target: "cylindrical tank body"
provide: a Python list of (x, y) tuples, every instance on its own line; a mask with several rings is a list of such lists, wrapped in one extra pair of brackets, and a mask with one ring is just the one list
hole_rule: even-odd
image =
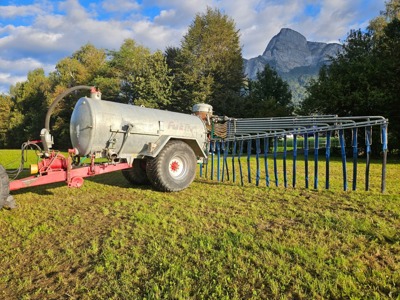
[(178, 138), (196, 140), (201, 147), (205, 147), (206, 143), (206, 130), (204, 122), (197, 116), (142, 107), (137, 106), (93, 99), (85, 97), (80, 99), (75, 106), (71, 117), (70, 126), (70, 134), (72, 145), (78, 151), (79, 155), (84, 156), (91, 154), (95, 154), (98, 156), (108, 156), (114, 151), (120, 157), (135, 157), (144, 152), (150, 143), (154, 143), (159, 140), (161, 136), (170, 136), (174, 138)]

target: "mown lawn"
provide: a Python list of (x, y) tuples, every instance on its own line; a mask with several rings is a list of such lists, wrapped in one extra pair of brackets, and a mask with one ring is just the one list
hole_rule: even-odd
[[(19, 208), (15, 210), (0, 210), (0, 299), (332, 299), (400, 299), (400, 163), (392, 159), (388, 165), (386, 193), (380, 194), (380, 164), (375, 160), (371, 167), (371, 191), (363, 192), (363, 165), (359, 166), (359, 186), (357, 191), (344, 192), (342, 188), (342, 167), (339, 159), (331, 161), (331, 190), (324, 190), (324, 165), (321, 161), (319, 190), (304, 189), (303, 163), (298, 163), (298, 187), (284, 189), (280, 178), (278, 187), (255, 186), (247, 183), (243, 186), (230, 182), (220, 183), (198, 177), (189, 188), (179, 193), (163, 193), (154, 191), (149, 187), (131, 187), (119, 172), (87, 179), (82, 189), (69, 189), (63, 183), (13, 192)], [(0, 150), (0, 163), (6, 165), (12, 161), (13, 152)], [(310, 161), (310, 187), (313, 187), (313, 162)], [(280, 176), (282, 176), (282, 159), (278, 160)], [(288, 163), (288, 177), (291, 183), (291, 167)], [(243, 159), (244, 173), (247, 160)]]

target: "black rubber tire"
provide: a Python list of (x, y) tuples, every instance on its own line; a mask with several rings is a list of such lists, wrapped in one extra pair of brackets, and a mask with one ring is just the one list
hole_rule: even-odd
[(168, 142), (164, 148), (160, 152), (157, 157), (147, 159), (147, 174), (150, 181), (154, 188), (160, 191), (173, 192), (182, 190), (188, 187), (194, 180), (196, 173), (196, 166), (197, 162), (195, 154), (191, 147), (183, 141), (173, 140)]
[(122, 171), (123, 176), (132, 184), (137, 185), (143, 185), (150, 184), (150, 182), (147, 175), (146, 168), (146, 159), (135, 159), (131, 168)]
[(9, 179), (7, 174), (6, 171), (2, 165), (0, 165), (0, 208), (2, 208), (4, 206), (7, 199), (9, 195)]

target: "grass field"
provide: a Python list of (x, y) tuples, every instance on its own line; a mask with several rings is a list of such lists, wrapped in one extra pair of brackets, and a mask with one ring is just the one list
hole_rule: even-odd
[[(165, 193), (153, 191), (150, 187), (134, 187), (129, 185), (119, 172), (86, 179), (83, 188), (71, 190), (63, 184), (56, 184), (13, 192), (19, 208), (15, 210), (0, 210), (0, 299), (400, 299), (400, 163), (391, 159), (387, 168), (387, 188), (384, 194), (380, 193), (380, 164), (375, 160), (371, 167), (371, 192), (363, 191), (363, 174), (365, 167), (359, 166), (359, 190), (343, 192), (340, 160), (333, 160), (331, 166), (331, 190), (323, 189), (324, 164), (321, 160), (319, 190), (304, 189), (304, 163), (298, 162), (298, 187), (284, 189), (280, 178), (280, 187), (258, 187), (247, 183), (243, 186), (230, 182), (220, 183), (198, 177), (188, 189), (178, 193)], [(0, 164), (11, 166), (19, 152), (0, 150)], [(313, 161), (310, 165), (310, 186), (312, 187)], [(291, 166), (288, 161), (288, 177), (291, 181)], [(281, 176), (282, 160), (278, 161)], [(348, 167), (351, 176), (351, 163)]]

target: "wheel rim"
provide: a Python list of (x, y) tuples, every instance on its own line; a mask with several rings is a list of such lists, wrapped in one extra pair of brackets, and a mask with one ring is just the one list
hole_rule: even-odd
[(171, 177), (175, 179), (180, 179), (184, 177), (187, 171), (187, 169), (185, 161), (182, 157), (176, 156), (170, 160), (168, 167), (168, 170)]

